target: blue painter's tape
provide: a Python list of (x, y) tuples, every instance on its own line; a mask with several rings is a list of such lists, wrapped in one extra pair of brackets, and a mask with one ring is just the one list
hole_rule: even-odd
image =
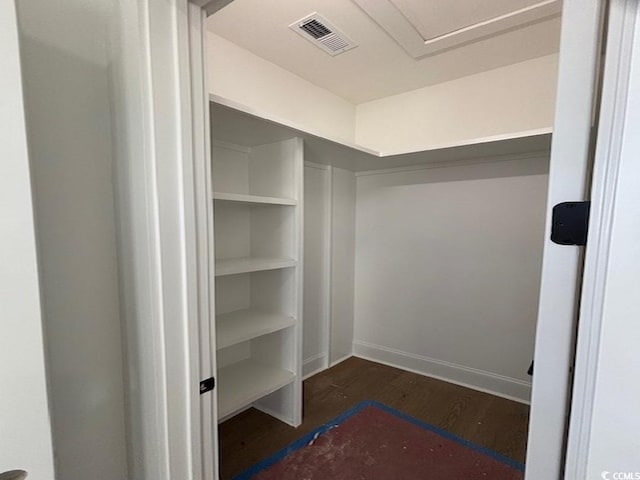
[(487, 448), (475, 444), (442, 429), (421, 421), (378, 402), (370, 400), (365, 400), (344, 412), (329, 422), (315, 429), (269, 457), (257, 463), (237, 476), (232, 480), (248, 480), (257, 474), (271, 467), (290, 454), (309, 444), (315, 438), (325, 433), (367, 407), (375, 407), (415, 425), (449, 439), (520, 471), (524, 472), (525, 465)]

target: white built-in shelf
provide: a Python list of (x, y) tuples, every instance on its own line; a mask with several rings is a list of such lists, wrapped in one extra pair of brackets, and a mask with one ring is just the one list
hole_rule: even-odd
[(246, 194), (219, 192), (214, 192), (213, 196), (215, 200), (235, 202), (249, 204), (262, 204), (285, 205), (289, 205), (293, 206), (297, 204), (297, 200), (290, 198), (273, 197), (265, 196), (261, 196)]
[(285, 386), (294, 381), (295, 374), (287, 370), (262, 364), (250, 359), (229, 365), (219, 370), (219, 418), (224, 417)]
[[(240, 125), (237, 130), (226, 123), (222, 128), (230, 128), (237, 136), (211, 139), (213, 192), (211, 198), (214, 225), (216, 310), (215, 322), (218, 372), (219, 422), (251, 404), (268, 411), (276, 418), (296, 426), (302, 422), (301, 333), (302, 303), (302, 259), (298, 255), (303, 230), (302, 215), (302, 201), (304, 162), (304, 145), (302, 139), (286, 133), (286, 137), (262, 142), (258, 132)], [(216, 136), (219, 132), (217, 123), (212, 129)]]
[(319, 132), (310, 131), (306, 126), (295, 124), (218, 95), (210, 94), (210, 101), (217, 114), (213, 117), (216, 124), (214, 130), (220, 135), (220, 139), (229, 142), (241, 143), (247, 140), (253, 140), (252, 146), (281, 140), (295, 136), (304, 138), (305, 142), (313, 151), (323, 153), (316, 156), (322, 161), (338, 167), (358, 172), (369, 172), (394, 168), (428, 164), (452, 164), (456, 162), (481, 161), (502, 157), (540, 153), (542, 157), (548, 157), (553, 129), (549, 127), (532, 130), (517, 131), (477, 138), (461, 139), (447, 143), (428, 145), (415, 149), (382, 152), (375, 149), (343, 140), (329, 137)]
[(217, 259), (215, 263), (215, 275), (220, 276), (271, 270), (296, 266), (297, 262), (291, 258), (271, 257), (241, 257), (243, 258)]
[(221, 349), (293, 326), (296, 321), (294, 317), (289, 316), (279, 313), (270, 313), (252, 309), (244, 309), (216, 316), (216, 332), (217, 348)]
[[(273, 115), (267, 112), (219, 95), (210, 93), (209, 101), (215, 104), (260, 120), (259, 122), (251, 122), (247, 125), (244, 121), (221, 122), (215, 125), (214, 130), (218, 136), (234, 143), (243, 144), (257, 144), (273, 142), (288, 139), (294, 136), (309, 138), (325, 139), (335, 144), (367, 154), (379, 155), (377, 151), (355, 143), (349, 140), (332, 136), (328, 137), (324, 132), (312, 131), (307, 125), (299, 124)], [(218, 120), (217, 116), (213, 117), (214, 121)]]

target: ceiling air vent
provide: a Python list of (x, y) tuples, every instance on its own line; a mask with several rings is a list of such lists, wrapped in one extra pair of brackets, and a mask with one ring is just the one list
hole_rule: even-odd
[(347, 51), (356, 47), (356, 44), (320, 15), (315, 12), (289, 25), (291, 29), (331, 55), (334, 56)]

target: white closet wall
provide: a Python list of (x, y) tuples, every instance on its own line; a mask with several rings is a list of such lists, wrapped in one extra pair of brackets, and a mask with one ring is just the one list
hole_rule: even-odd
[(23, 67), (25, 104), (36, 217), (44, 328), (56, 469), (57, 477), (66, 480), (124, 480), (129, 478), (127, 471), (122, 343), (118, 289), (111, 139), (110, 64), (107, 53), (109, 19), (115, 4), (114, 0), (22, 0), (17, 2)]
[(2, 2), (0, 6), (0, 56), (3, 62), (3, 73), (0, 77), (0, 121), (4, 127), (0, 131), (0, 235), (2, 247), (0, 251), (0, 303), (2, 310), (2, 320), (0, 324), (0, 383), (2, 390), (0, 397), (0, 472), (21, 468), (33, 478), (54, 479), (54, 464), (47, 379), (41, 304), (41, 287), (38, 268), (36, 228), (34, 223), (32, 182), (25, 127), (22, 78), (15, 6), (14, 2)]
[[(305, 167), (305, 225), (304, 366), (305, 376), (351, 356), (352, 352), (354, 316), (355, 234), (356, 178), (352, 171), (331, 166), (307, 163)], [(316, 149), (311, 156), (316, 159), (329, 159)]]
[[(210, 92), (219, 100), (227, 104), (318, 136), (360, 146), (387, 155), (430, 149), (489, 136), (497, 136), (542, 129), (549, 131), (553, 124), (558, 58), (557, 54), (549, 55), (368, 102), (353, 104), (325, 89), (317, 86), (225, 39), (209, 31), (208, 48), (208, 72)], [(260, 78), (260, 88), (256, 88), (254, 78)]]
[(422, 150), (445, 144), (455, 144), (479, 138), (547, 128), (553, 126), (558, 62), (558, 54), (543, 57), (472, 75), (358, 105), (356, 112), (356, 142), (384, 153), (396, 153)]
[(355, 265), (356, 178), (353, 171), (333, 167), (332, 172), (332, 226), (331, 233), (332, 237), (331, 300), (330, 357), (331, 364), (341, 361), (352, 354), (354, 323), (354, 287)]
[(355, 300), (355, 353), (372, 359), (525, 401), (529, 398), (530, 382), (526, 372), (533, 354), (544, 228), (548, 156), (526, 158), (435, 168), (426, 165), (384, 173), (358, 173)]
[[(209, 31), (208, 36), (208, 86), (211, 93), (240, 104), (249, 106), (254, 110), (295, 124), (307, 131), (330, 137), (339, 138), (352, 143), (355, 135), (355, 106), (342, 98), (301, 78), (282, 68), (261, 58), (229, 41)], [(259, 78), (259, 87), (255, 84)]]
[(330, 267), (331, 197), (331, 166), (306, 162), (304, 170), (304, 276), (304, 298), (303, 361), (303, 375), (306, 377), (328, 366), (329, 358), (330, 287)]

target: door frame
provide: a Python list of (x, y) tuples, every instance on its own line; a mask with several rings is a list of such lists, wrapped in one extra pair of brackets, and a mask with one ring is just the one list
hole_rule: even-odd
[(525, 480), (560, 479), (564, 468), (565, 445), (572, 383), (571, 372), (574, 360), (575, 331), (577, 321), (583, 262), (583, 247), (558, 245), (550, 241), (552, 209), (558, 203), (569, 201), (582, 201), (588, 199), (594, 132), (594, 123), (596, 118), (603, 21), (606, 0), (565, 0), (563, 4), (562, 24), (556, 106), (549, 175), (546, 222), (537, 327), (536, 332), (530, 417), (525, 475)]
[[(208, 97), (204, 64), (204, 17), (230, 1), (218, 0), (201, 9), (205, 0), (196, 0), (190, 7), (185, 0), (158, 1), (138, 0), (124, 7), (131, 9), (120, 17), (121, 48), (116, 50), (116, 99), (117, 171), (119, 228), (124, 314), (129, 345), (128, 356), (131, 443), (129, 451), (139, 464), (130, 473), (139, 479), (217, 478), (216, 459), (208, 467), (202, 452), (216, 452), (215, 394), (199, 397), (197, 389), (202, 358), (210, 359), (211, 371), (215, 371), (215, 337), (211, 327), (203, 336), (202, 329), (214, 307), (214, 293), (204, 271), (196, 267), (203, 254), (212, 262), (213, 226), (210, 217), (210, 198), (205, 195), (211, 187), (196, 181), (208, 169)], [(535, 366), (526, 479), (560, 478), (563, 470), (577, 303), (580, 290), (582, 255), (580, 247), (561, 247), (548, 241), (551, 206), (562, 201), (585, 199), (588, 193), (589, 155), (592, 150), (593, 103), (597, 89), (600, 52), (600, 33), (604, 0), (565, 0), (555, 125), (550, 172), (547, 225), (535, 359)], [(590, 239), (606, 226), (592, 221)], [(208, 422), (214, 424), (210, 432), (201, 428)]]
[[(616, 223), (625, 221), (637, 224), (638, 206), (620, 199), (627, 198), (631, 190), (637, 190), (627, 179), (640, 176), (637, 159), (640, 152), (639, 143), (633, 140), (633, 132), (639, 127), (640, 109), (636, 92), (640, 89), (638, 66), (640, 59), (640, 43), (637, 38), (640, 19), (640, 8), (636, 0), (611, 0), (610, 6), (606, 58), (592, 188), (588, 243), (586, 247), (572, 400), (568, 434), (565, 479), (600, 478), (606, 468), (628, 471), (639, 468), (637, 458), (632, 460), (619, 453), (615, 464), (612, 458), (607, 458), (607, 464), (597, 464), (603, 460), (592, 452), (607, 443), (613, 451), (624, 452), (623, 443), (631, 430), (635, 439), (638, 424), (627, 417), (626, 424), (627, 432), (617, 430), (611, 425), (611, 438), (604, 438), (595, 431), (595, 425), (604, 408), (626, 413), (632, 411), (635, 406), (629, 399), (638, 397), (630, 392), (623, 394), (606, 389), (607, 372), (601, 362), (611, 336), (616, 334), (633, 335), (628, 328), (623, 332), (615, 329), (622, 327), (616, 320), (629, 315), (634, 304), (633, 288), (621, 289), (621, 284), (631, 285), (634, 279), (625, 277), (619, 263), (622, 258), (628, 270), (638, 270), (640, 259), (629, 241), (629, 231), (625, 243), (615, 229)], [(630, 378), (632, 369), (625, 372)]]
[(111, 35), (112, 88), (115, 162), (114, 167), (122, 317), (124, 326), (126, 366), (127, 445), (130, 477), (142, 480), (212, 480), (217, 478), (217, 453), (216, 390), (200, 394), (199, 382), (215, 373), (215, 333), (209, 323), (215, 305), (212, 279), (213, 241), (211, 179), (209, 169), (209, 101), (206, 83), (206, 16), (227, 4), (230, 0), (137, 0), (117, 3)]

